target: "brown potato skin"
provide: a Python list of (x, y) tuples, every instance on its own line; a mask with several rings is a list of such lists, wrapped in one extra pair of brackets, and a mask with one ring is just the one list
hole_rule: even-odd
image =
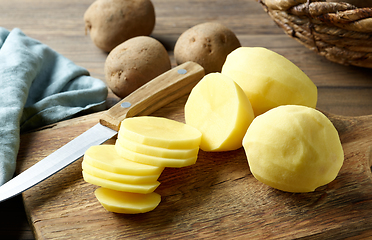
[(114, 48), (121, 43), (133, 37), (140, 36), (149, 36), (153, 31), (155, 24), (155, 12), (153, 4), (150, 0), (97, 0), (91, 4), (89, 8), (86, 11), (84, 15), (85, 26), (86, 32), (90, 31), (90, 37), (96, 46), (106, 52), (110, 52)]
[(199, 24), (183, 32), (178, 39), (174, 48), (174, 54), (177, 65), (189, 61), (193, 61), (204, 67), (206, 74), (213, 72), (220, 72), (227, 56), (230, 52), (241, 46), (239, 40), (233, 32), (222, 24), (214, 22), (207, 22), (205, 23)]
[(125, 97), (144, 84), (163, 73), (171, 69), (171, 62), (167, 51), (159, 41), (151, 37), (145, 36), (138, 36), (130, 39), (115, 47), (109, 54), (106, 60), (104, 68), (106, 82), (108, 86), (114, 94), (121, 98)]

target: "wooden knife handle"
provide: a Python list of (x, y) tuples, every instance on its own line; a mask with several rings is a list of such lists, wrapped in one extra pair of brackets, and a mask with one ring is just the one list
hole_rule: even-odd
[(104, 112), (100, 120), (101, 124), (117, 131), (119, 130), (121, 121), (128, 117), (132, 117), (138, 115), (147, 115), (175, 100), (189, 93), (192, 89), (205, 75), (204, 68), (198, 64), (193, 62), (186, 62), (160, 75), (139, 88), (135, 91), (123, 99), (111, 108)]

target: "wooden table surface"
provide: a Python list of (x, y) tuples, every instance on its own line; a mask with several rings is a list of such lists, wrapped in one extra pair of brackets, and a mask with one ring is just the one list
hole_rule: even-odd
[[(190, 1), (168, 0), (153, 0), (157, 19), (156, 25), (152, 36), (161, 41), (169, 52), (174, 67), (173, 47), (180, 34), (187, 29), (197, 24), (208, 21), (216, 21), (224, 24), (236, 33), (243, 46), (259, 46), (268, 48), (282, 54), (293, 62), (305, 72), (317, 85), (319, 93), (318, 108), (328, 112), (340, 115), (353, 116), (368, 115), (372, 114), (372, 69), (366, 69), (335, 64), (317, 55), (286, 35), (269, 17), (255, 0), (194, 0)], [(44, 43), (79, 65), (88, 69), (93, 77), (104, 80), (103, 67), (107, 54), (95, 47), (89, 37), (85, 35), (83, 17), (85, 11), (94, 0), (0, 0), (0, 26), (8, 29), (19, 28), (27, 35)], [(22, 197), (18, 196), (0, 204), (0, 233), (1, 239), (34, 239), (22, 202)], [(108, 107), (118, 100), (111, 92), (108, 98)]]

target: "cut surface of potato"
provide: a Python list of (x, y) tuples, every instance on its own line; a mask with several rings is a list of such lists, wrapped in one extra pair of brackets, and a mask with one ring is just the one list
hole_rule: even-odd
[(128, 160), (122, 157), (116, 152), (115, 145), (104, 144), (104, 145), (93, 146), (88, 149), (85, 153), (83, 161), (87, 162), (91, 165), (97, 168), (107, 171), (120, 174), (137, 175), (141, 176), (146, 175), (156, 175), (161, 174), (164, 168), (159, 167), (150, 165), (142, 164)]
[(134, 184), (149, 183), (157, 181), (160, 175), (160, 173), (156, 175), (136, 175), (120, 174), (107, 171), (97, 168), (91, 165), (88, 162), (84, 161), (82, 163), (82, 167), (83, 171), (93, 176), (113, 181), (124, 183)]
[(202, 138), (200, 148), (205, 151), (225, 151), (234, 150), (242, 147), (242, 140), (247, 129), (254, 117), (253, 110), (248, 99), (241, 88), (231, 79), (219, 73), (211, 73), (207, 75), (193, 88), (185, 105), (185, 119), (187, 124), (196, 128), (202, 133)]
[(140, 194), (136, 193), (122, 192), (104, 188), (99, 188), (95, 190), (95, 195), (97, 199), (107, 211), (118, 213), (131, 214), (145, 213), (151, 211), (156, 208), (159, 204), (161, 200), (161, 196), (154, 192), (147, 194)]
[(83, 171), (82, 173), (83, 175), (83, 179), (87, 182), (92, 184), (95, 185), (114, 190), (126, 192), (140, 193), (145, 194), (153, 192), (160, 184), (160, 182), (156, 181), (151, 183), (133, 184), (127, 183), (123, 183), (109, 180), (93, 176)]
[(144, 116), (134, 117), (123, 120), (118, 134), (118, 138), (126, 138), (132, 141), (146, 145), (171, 149), (190, 149), (199, 147), (201, 137), (201, 133), (193, 127), (183, 123), (173, 120), (160, 117)]
[(268, 49), (260, 47), (240, 47), (232, 52), (228, 55), (222, 69), (221, 73), (231, 78), (238, 83), (245, 93), (250, 101), (256, 117), (257, 116), (275, 107), (282, 105), (301, 105), (315, 108), (317, 101), (317, 87), (301, 69), (284, 57)]
[(158, 157), (150, 155), (141, 154), (137, 152), (134, 152), (125, 148), (121, 146), (121, 144), (117, 142), (115, 145), (116, 146), (116, 150), (119, 155), (132, 161), (144, 164), (152, 165), (160, 167), (171, 167), (178, 168), (188, 166), (196, 163), (197, 158), (197, 154), (191, 157), (183, 159)]
[(196, 156), (198, 154), (199, 148), (200, 147), (189, 149), (170, 149), (158, 147), (151, 146), (138, 143), (125, 138), (118, 138), (116, 143), (121, 145), (122, 147), (127, 149), (133, 152), (136, 152), (142, 154), (154, 156), (154, 157), (169, 158), (184, 159)]
[(332, 123), (327, 117), (317, 110), (310, 107), (291, 105), (277, 107), (268, 111), (260, 116), (256, 117), (248, 129), (243, 141), (243, 145), (246, 153), (250, 169), (254, 177), (260, 181), (272, 187), (283, 191), (292, 192), (310, 192), (321, 186), (327, 184), (335, 179), (344, 161), (344, 154), (338, 133)]

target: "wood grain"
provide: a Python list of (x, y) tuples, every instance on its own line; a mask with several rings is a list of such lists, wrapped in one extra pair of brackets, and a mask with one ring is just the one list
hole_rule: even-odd
[[(273, 189), (257, 181), (250, 172), (243, 149), (221, 153), (209, 153), (200, 151), (196, 165), (178, 169), (166, 168), (158, 180), (162, 183), (156, 191), (162, 196), (162, 202), (153, 212), (137, 215), (124, 215), (107, 212), (95, 198), (93, 192), (97, 187), (83, 181), (81, 175), (81, 159), (52, 177), (23, 194), (26, 209), (29, 213), (34, 227), (36, 239), (94, 239), (98, 236), (102, 239), (117, 239), (121, 238), (140, 239), (218, 238), (269, 239), (307, 238), (312, 239), (339, 239), (349, 237), (372, 237), (372, 226), (368, 223), (372, 222), (372, 182), (370, 166), (372, 155), (372, 116), (352, 117), (344, 117), (327, 114), (339, 131), (345, 154), (345, 162), (337, 178), (328, 185), (318, 188), (315, 192), (302, 194), (288, 193)], [(23, 135), (21, 140), (28, 143), (20, 152), (19, 159), (23, 170), (46, 156), (60, 146), (95, 124), (100, 114), (96, 114), (89, 117), (74, 119), (44, 130)], [(183, 121), (183, 106), (187, 97), (183, 97), (152, 114)], [(106, 144), (113, 144), (116, 139), (111, 139)]]
[[(156, 26), (152, 35), (163, 43), (167, 49), (174, 67), (173, 47), (180, 34), (191, 26), (208, 21), (217, 21), (224, 24), (236, 33), (243, 46), (263, 46), (282, 54), (302, 69), (316, 84), (319, 91), (318, 108), (331, 113), (346, 116), (359, 116), (372, 114), (372, 69), (342, 66), (331, 62), (315, 54), (284, 34), (255, 0), (196, 0), (190, 1), (168, 0), (153, 0), (156, 13)], [(16, 26), (29, 36), (39, 40), (78, 64), (88, 69), (93, 77), (104, 80), (103, 67), (107, 54), (96, 48), (88, 36), (84, 34), (83, 13), (94, 0), (11, 0), (0, 0), (0, 26), (10, 30)], [(342, 197), (332, 203), (333, 212), (338, 212), (336, 223), (332, 225), (333, 218), (322, 218), (324, 212), (318, 215), (305, 204), (302, 210), (287, 207), (286, 212), (291, 214), (289, 218), (304, 220), (292, 224), (277, 226), (269, 216), (281, 208), (280, 201), (271, 203), (259, 201), (257, 206), (252, 206), (243, 202), (251, 197), (243, 195), (231, 201), (253, 209), (260, 209), (261, 215), (254, 216), (247, 214), (253, 222), (239, 221), (231, 228), (241, 233), (244, 225), (251, 224), (249, 229), (257, 230), (256, 238), (272, 235), (285, 236), (289, 239), (307, 235), (309, 239), (327, 238), (327, 234), (339, 240), (342, 234), (350, 229), (359, 239), (369, 237), (368, 220), (358, 223), (356, 216), (362, 211), (358, 206), (365, 207), (368, 202), (364, 195), (349, 206), (337, 207)], [(230, 216), (222, 214), (220, 209), (212, 206), (213, 201), (218, 202), (213, 193), (221, 191), (217, 188), (232, 185), (231, 192), (237, 191), (236, 182), (244, 182), (249, 175), (239, 180), (247, 166), (243, 160), (227, 164), (228, 155), (222, 154), (220, 159), (217, 154), (214, 163), (221, 167), (215, 174), (207, 165), (198, 172), (211, 175), (204, 181), (211, 186), (207, 192), (203, 193), (206, 188), (198, 188), (195, 182), (193, 193), (186, 193), (184, 185), (178, 187), (176, 194), (166, 197), (173, 207), (171, 209), (161, 208), (165, 213), (169, 211), (173, 216), (157, 223), (164, 233), (171, 224), (190, 229), (195, 236), (206, 237), (228, 236), (229, 229), (213, 227), (212, 222), (181, 222), (191, 217), (190, 213), (200, 205), (204, 205), (209, 210), (202, 219), (226, 224), (230, 221), (235, 222), (235, 217), (243, 220), (243, 214), (235, 213)], [(64, 193), (73, 200), (78, 197), (69, 186), (80, 186), (79, 162), (49, 180), (57, 185), (52, 190), (39, 186), (36, 192), (40, 199), (27, 208), (28, 215), (35, 211), (30, 220), (31, 225), (40, 226), (35, 236), (39, 238), (43, 234), (49, 231), (48, 237), (57, 235), (73, 236), (74, 230), (53, 230), (57, 225), (67, 229), (71, 220), (80, 230), (84, 229), (76, 217), (72, 218), (68, 210), (89, 208), (93, 198), (83, 200), (89, 204), (85, 208), (66, 199)], [(0, 211), (4, 213), (13, 212), (12, 217), (0, 218), (0, 233), (3, 239), (33, 239), (20, 198), (16, 198), (0, 205)], [(88, 126), (77, 126), (71, 122), (65, 122), (54, 126), (54, 131), (59, 128), (71, 127), (76, 133), (69, 133), (65, 136), (57, 136), (50, 134), (51, 139), (38, 143), (39, 136), (32, 137), (28, 135), (22, 137), (22, 146), (24, 157), (32, 157), (33, 161), (18, 160), (18, 169), (25, 169), (38, 159), (51, 151), (41, 147), (51, 141), (56, 149), (65, 141)], [(182, 114), (177, 107), (181, 103), (174, 103), (155, 113), (177, 119), (183, 119)], [(182, 216), (179, 210), (181, 202), (177, 203), (184, 195), (189, 202), (192, 196), (200, 197), (199, 203)], [(371, 153), (357, 152), (352, 142), (353, 137), (351, 133), (348, 138), (349, 158), (355, 156), (363, 162)], [(141, 220), (135, 216), (133, 221), (117, 215), (105, 215), (105, 219), (115, 219), (120, 221), (121, 227), (125, 229), (124, 223), (141, 226)], [(48, 199), (59, 200), (64, 213), (53, 217), (54, 208), (48, 203)], [(110, 92), (107, 103), (108, 108), (120, 100)], [(94, 222), (96, 228), (100, 213), (91, 211), (92, 215), (88, 223)], [(350, 219), (353, 223), (343, 230), (334, 226), (343, 226), (341, 221)], [(180, 238), (188, 236), (186, 231), (176, 235), (168, 235)], [(108, 231), (113, 228), (105, 223), (99, 228)], [(158, 225), (154, 223), (145, 229), (147, 233)], [(259, 188), (251, 191), (265, 197)], [(189, 174), (188, 179), (192, 178), (194, 171), (188, 170), (185, 174)], [(316, 231), (312, 225), (325, 225)], [(297, 229), (295, 235), (290, 236), (291, 228)], [(266, 204), (273, 208), (265, 213)], [(219, 217), (212, 218), (213, 211), (217, 212)], [(362, 131), (368, 132), (369, 127), (364, 125)], [(348, 119), (351, 124), (361, 121)], [(221, 197), (225, 200), (231, 195), (227, 194)], [(234, 157), (240, 151), (229, 153)], [(234, 164), (242, 168), (235, 171)], [(179, 172), (169, 170), (173, 176)], [(307, 214), (314, 217), (314, 221), (308, 218)], [(368, 145), (368, 139), (364, 139), (364, 145)], [(225, 179), (237, 179), (231, 183)], [(275, 218), (284, 219), (276, 213)], [(223, 178), (227, 181), (225, 186), (222, 182)], [(346, 195), (344, 199), (350, 199), (350, 195)], [(316, 209), (325, 209), (319, 205)], [(139, 233), (126, 234), (134, 236)], [(268, 195), (279, 195), (275, 192)], [(210, 230), (207, 234), (203, 229)], [(143, 222), (151, 221), (146, 218)], [(302, 219), (298, 215), (305, 215)], [(242, 234), (240, 238), (246, 239)], [(177, 181), (181, 181), (181, 175)]]

